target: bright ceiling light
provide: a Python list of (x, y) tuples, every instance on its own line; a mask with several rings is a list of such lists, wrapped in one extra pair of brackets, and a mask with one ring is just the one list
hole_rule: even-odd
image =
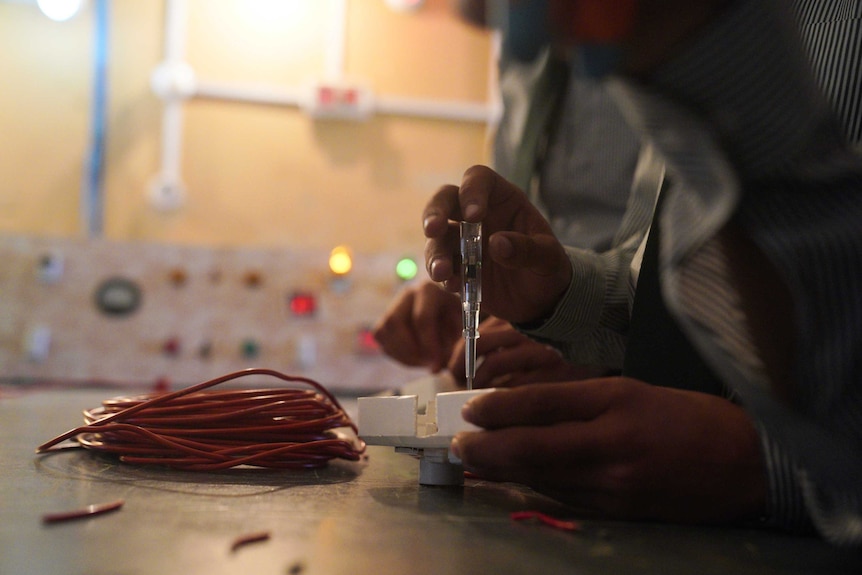
[(68, 20), (78, 13), (84, 4), (84, 0), (37, 0), (38, 7), (49, 19), (59, 22)]
[(418, 10), (420, 8), (424, 5), (424, 0), (386, 0), (386, 4), (392, 9), (396, 11), (406, 12)]

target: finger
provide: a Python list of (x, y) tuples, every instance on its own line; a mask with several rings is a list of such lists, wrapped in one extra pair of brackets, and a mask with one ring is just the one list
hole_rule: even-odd
[(424, 355), (428, 358), (430, 367), (435, 373), (443, 368), (451, 355), (453, 346), (460, 333), (458, 324), (460, 320), (460, 305), (458, 299), (451, 294), (442, 290), (439, 286), (429, 283), (421, 287), (413, 301), (414, 332)]
[(454, 343), (450, 357), (448, 361), (447, 368), (455, 380), (461, 384), (466, 384), (465, 342), (463, 338), (458, 338), (458, 340)]
[(488, 329), (484, 329), (481, 323), (479, 329), (479, 338), (477, 341), (477, 353), (483, 355), (502, 349), (531, 343), (530, 338), (519, 332), (509, 325), (506, 327), (498, 326)]
[(507, 268), (529, 270), (539, 275), (550, 275), (559, 272), (561, 266), (569, 265), (563, 247), (553, 235), (545, 234), (526, 235), (514, 232), (499, 232), (492, 235), (489, 239), (489, 255), (494, 261)]
[(467, 467), (485, 472), (507, 470), (565, 468), (600, 462), (605, 460), (609, 445), (604, 433), (604, 426), (590, 422), (570, 422), (544, 426), (510, 427), (496, 430), (458, 433), (453, 440), (452, 449), (457, 453)]
[[(499, 349), (523, 343), (528, 338), (510, 326), (506, 329), (499, 327), (483, 331), (481, 323), (479, 331), (480, 335), (476, 342), (476, 352), (483, 362), (487, 360), (488, 356)], [(465, 345), (463, 339), (454, 346), (447, 367), (456, 379), (461, 381), (465, 376)], [(490, 380), (486, 378), (485, 382), (481, 385), (474, 379), (474, 385), (478, 387), (486, 386)], [(477, 379), (479, 374), (477, 367)]]
[[(484, 354), (482, 363), (477, 370), (474, 384), (478, 387), (488, 387), (496, 379), (508, 375), (520, 381), (524, 382), (530, 373), (543, 370), (552, 365), (559, 364), (562, 360), (558, 351), (546, 345), (535, 342), (522, 342), (518, 345), (498, 348), (494, 351)], [(530, 382), (540, 381), (540, 379), (534, 379)], [(513, 381), (508, 385), (516, 385)]]
[(461, 282), (456, 281), (461, 274), (455, 263), (459, 252), (459, 237), (458, 224), (454, 222), (449, 222), (446, 228), (449, 232), (439, 237), (426, 239), (425, 252), (426, 269), (430, 279), (435, 282), (441, 282), (448, 291), (458, 291)]
[(399, 298), (376, 324), (373, 329), (374, 337), (385, 353), (397, 361), (412, 366), (425, 365), (426, 361), (421, 352), (421, 346), (415, 336), (416, 332), (412, 327), (413, 294), (407, 292), (403, 297)]
[(480, 427), (491, 429), (516, 426), (545, 426), (564, 421), (586, 421), (596, 418), (609, 408), (631, 380), (620, 378), (606, 378), (556, 383), (539, 384), (503, 390), (478, 396), (467, 402), (461, 412), (464, 419)]
[[(480, 222), (485, 216), (490, 197), (500, 192), (503, 187), (497, 184), (505, 181), (495, 172), (486, 166), (476, 165), (467, 169), (463, 176), (459, 193), (460, 210), (465, 221), (474, 222)], [(496, 204), (501, 199), (495, 199)]]
[[(643, 515), (643, 510), (634, 509), (630, 495), (631, 487), (626, 480), (625, 466), (608, 461), (604, 456), (606, 446), (601, 434), (592, 433), (600, 426), (580, 423), (555, 426), (550, 430), (532, 429), (513, 429), (489, 432), (466, 432), (457, 435), (453, 442), (453, 448), (460, 456), (466, 470), (484, 479), (525, 484), (562, 502), (609, 517), (634, 517)], [(572, 443), (570, 432), (581, 436), (583, 441), (577, 446)], [(559, 437), (568, 437), (563, 442), (555, 443)]]
[(426, 238), (437, 238), (445, 235), (448, 230), (448, 222), (461, 220), (461, 211), (459, 201), (459, 187), (452, 185), (444, 185), (431, 198), (422, 213), (423, 228)]
[(494, 316), (489, 316), (480, 322), (480, 330), (483, 330), (482, 333), (489, 332), (494, 332), (508, 330), (514, 330), (510, 322)]
[(457, 249), (458, 234), (452, 227), (453, 222), (460, 219), (460, 206), (458, 200), (459, 187), (452, 185), (447, 185), (440, 188), (433, 196), (423, 211), (422, 217), (424, 233), (426, 237), (425, 257), (427, 273), (432, 280), (438, 282), (444, 282), (450, 279), (454, 273), (453, 255)]

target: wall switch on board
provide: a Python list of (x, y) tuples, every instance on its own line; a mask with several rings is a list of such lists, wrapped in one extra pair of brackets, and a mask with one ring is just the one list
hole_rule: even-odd
[(40, 282), (45, 283), (56, 283), (61, 279), (64, 271), (64, 258), (62, 253), (54, 251), (43, 253), (39, 260), (37, 266), (37, 276)]
[(24, 345), (28, 360), (38, 363), (44, 362), (48, 358), (50, 350), (52, 335), (51, 328), (45, 325), (35, 325), (26, 331), (25, 336)]

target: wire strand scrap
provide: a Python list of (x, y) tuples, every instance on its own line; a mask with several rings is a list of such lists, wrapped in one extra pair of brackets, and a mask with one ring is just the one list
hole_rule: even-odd
[(544, 524), (559, 530), (572, 531), (579, 531), (581, 528), (580, 524), (574, 521), (561, 520), (541, 512), (537, 511), (520, 511), (510, 513), (510, 518), (515, 521), (536, 520)]
[(271, 536), (268, 531), (261, 531), (252, 533), (245, 534), (238, 537), (232, 542), (230, 549), (232, 553), (245, 546), (250, 544), (267, 541)]
[(124, 504), (124, 500), (120, 499), (115, 501), (99, 504), (94, 504), (78, 509), (67, 511), (50, 513), (42, 515), (42, 522), (46, 524), (52, 524), (87, 518), (112, 512), (120, 509)]

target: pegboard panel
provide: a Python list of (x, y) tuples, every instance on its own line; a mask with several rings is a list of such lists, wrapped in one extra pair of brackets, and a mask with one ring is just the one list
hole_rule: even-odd
[[(275, 249), (223, 249), (92, 240), (67, 240), (0, 236), (0, 376), (5, 380), (101, 381), (148, 385), (165, 377), (173, 386), (187, 385), (248, 367), (264, 367), (314, 379), (335, 390), (364, 392), (396, 387), (423, 374), (419, 370), (404, 368), (369, 347), (361, 331), (372, 325), (404, 284), (395, 275), (396, 261), (407, 254), (353, 254), (353, 268), (346, 280), (337, 278), (328, 268), (329, 253)], [(112, 277), (128, 281), (141, 291), (138, 309), (124, 315), (102, 313), (97, 304), (97, 291)], [(303, 316), (291, 311), (291, 298), (298, 293), (313, 296), (314, 312)], [(125, 292), (109, 292), (107, 300), (112, 306), (128, 303)], [(307, 310), (311, 300), (301, 300), (297, 311)]]

